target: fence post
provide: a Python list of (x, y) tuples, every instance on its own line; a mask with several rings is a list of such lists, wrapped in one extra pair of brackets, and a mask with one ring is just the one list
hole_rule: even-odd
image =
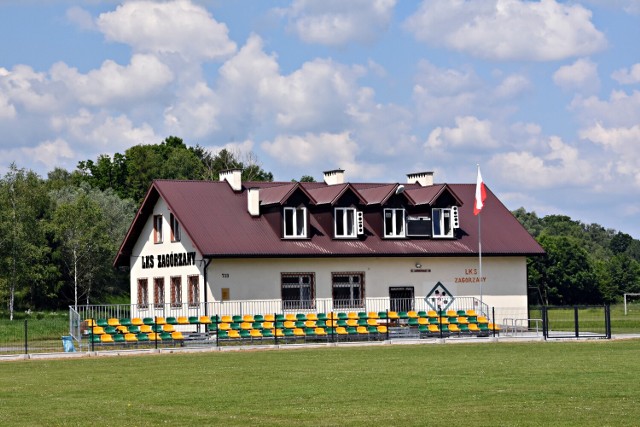
[(496, 325), (495, 312), (495, 308), (493, 305), (492, 310), (492, 322), (493, 336), (495, 339), (496, 333)]
[(275, 312), (274, 313), (274, 342), (277, 347), (278, 343), (278, 335), (277, 330), (278, 332), (277, 321), (277, 316)]
[(579, 338), (579, 321), (578, 306), (574, 306), (574, 317), (575, 333), (575, 337), (578, 338)]
[(611, 330), (610, 309), (610, 305), (605, 305), (605, 330), (607, 339), (611, 339), (612, 335)]
[(158, 349), (158, 345), (157, 320), (157, 316), (154, 316), (154, 337), (155, 347), (156, 351)]
[(25, 355), (29, 354), (28, 353), (28, 321), (29, 320), (25, 319), (24, 324), (24, 341)]
[(547, 309), (546, 305), (541, 307), (543, 326), (543, 336), (546, 342), (548, 335), (548, 316)]

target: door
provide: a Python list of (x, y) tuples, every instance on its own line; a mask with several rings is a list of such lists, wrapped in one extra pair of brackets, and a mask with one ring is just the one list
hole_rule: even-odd
[(398, 312), (406, 312), (414, 310), (414, 286), (407, 286), (405, 287), (389, 287), (390, 305), (390, 310)]

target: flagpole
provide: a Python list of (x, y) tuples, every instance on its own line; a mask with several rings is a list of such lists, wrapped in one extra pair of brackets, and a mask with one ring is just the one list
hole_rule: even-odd
[[(478, 221), (478, 244), (479, 264), (479, 268), (480, 290), (480, 308), (482, 311), (483, 305), (483, 279), (482, 270), (482, 249), (481, 226), (481, 210), (477, 213)], [(477, 164), (478, 176), (480, 173), (479, 164)]]

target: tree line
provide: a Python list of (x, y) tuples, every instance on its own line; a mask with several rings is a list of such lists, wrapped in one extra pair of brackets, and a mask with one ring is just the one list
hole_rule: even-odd
[[(114, 269), (112, 263), (131, 222), (153, 179), (218, 180), (220, 171), (232, 168), (242, 168), (244, 181), (273, 181), (273, 174), (263, 170), (254, 154), (223, 150), (216, 152), (197, 146), (189, 147), (180, 138), (172, 136), (157, 144), (135, 146), (113, 156), (101, 155), (94, 160), (80, 161), (74, 171), (57, 168), (47, 174), (47, 178), (13, 164), (0, 180), (0, 273), (0, 302), (12, 319), (16, 311), (52, 309), (63, 309), (70, 305), (127, 302), (129, 298), (128, 272)], [(529, 300), (531, 304), (580, 304), (617, 302), (625, 292), (640, 292), (640, 242), (629, 235), (594, 224), (587, 225), (565, 216), (551, 215), (540, 218), (534, 213), (521, 208), (513, 212), (516, 217), (547, 252), (546, 256), (528, 259)], [(312, 176), (303, 176), (299, 181), (314, 181)]]

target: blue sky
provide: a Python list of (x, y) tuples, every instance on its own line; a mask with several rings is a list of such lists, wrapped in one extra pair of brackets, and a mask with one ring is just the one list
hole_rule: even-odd
[(246, 157), (251, 153), (280, 181), (310, 175), (320, 180), (324, 169), (344, 168), (348, 181), (405, 182), (407, 172), (435, 171), (435, 182), (475, 183), (476, 164), (480, 164), (485, 182), (511, 210), (522, 206), (541, 215), (564, 214), (587, 223), (593, 222), (640, 237), (640, 9), (640, 0), (527, 1), (517, 0), (454, 0), (398, 1), (394, 0), (186, 1), (0, 1), (0, 173), (13, 161), (44, 176), (57, 165), (72, 171), (78, 161), (123, 151), (135, 144), (158, 143), (171, 134), (214, 151), (227, 147)]

